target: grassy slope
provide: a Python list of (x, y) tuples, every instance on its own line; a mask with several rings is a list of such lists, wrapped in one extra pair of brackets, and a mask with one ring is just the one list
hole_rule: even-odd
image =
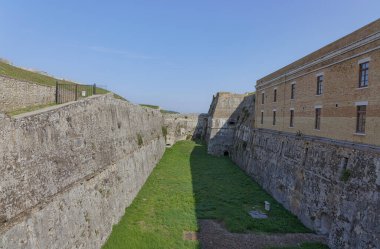
[[(108, 249), (127, 248), (199, 248), (198, 242), (182, 240), (183, 231), (197, 231), (197, 219), (210, 218), (222, 221), (230, 231), (248, 232), (246, 231), (266, 232), (309, 232), (297, 219), (274, 200), (227, 158), (219, 158), (207, 155), (206, 147), (190, 141), (184, 141), (176, 144), (171, 148), (167, 149), (163, 157), (130, 207), (126, 208), (126, 213), (118, 225), (114, 226), (113, 231), (103, 248)], [(246, 213), (253, 208), (263, 209), (263, 200), (271, 201), (272, 209), (267, 220), (254, 220)]]
[[(0, 61), (0, 75), (7, 76), (16, 79), (34, 83), (37, 84), (46, 86), (55, 87), (56, 81), (59, 81), (60, 83), (73, 84), (77, 84), (71, 81), (61, 80), (57, 80), (57, 79), (50, 76), (27, 70), (14, 66), (2, 61)], [(102, 94), (109, 93), (109, 91), (101, 88), (96, 87), (97, 94)], [(124, 98), (116, 94), (114, 94), (115, 98), (125, 100)]]
[[(14, 66), (0, 61), (0, 75), (2, 75), (17, 79), (35, 83), (47, 86), (55, 86), (57, 79), (53, 78), (53, 77), (30, 71), (20, 68)], [(59, 80), (60, 82), (74, 84), (74, 82), (68, 81)]]
[(159, 109), (161, 113), (166, 114), (180, 114), (177, 112), (168, 110), (160, 109), (160, 107), (155, 105), (144, 104), (140, 104), (140, 106), (147, 108), (155, 109)]
[(25, 113), (30, 112), (41, 109), (55, 105), (57, 105), (54, 103), (49, 103), (51, 104), (36, 105), (24, 108), (21, 108), (13, 111), (7, 112), (5, 113), (10, 116), (14, 116)]

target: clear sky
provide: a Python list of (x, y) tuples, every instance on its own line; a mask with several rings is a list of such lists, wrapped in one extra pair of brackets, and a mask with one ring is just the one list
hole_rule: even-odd
[(218, 91), (228, 91), (241, 93), (254, 91), (254, 85), (256, 80), (329, 43), (355, 30), (380, 17), (380, 0), (288, 0), (266, 1), (244, 0), (150, 0), (121, 1), (111, 0), (106, 1), (84, 0), (0, 0), (0, 57), (10, 60), (14, 65), (45, 71), (54, 76), (89, 84), (96, 83), (102, 85), (135, 103), (157, 104), (166, 109), (184, 112), (207, 112), (213, 95)]

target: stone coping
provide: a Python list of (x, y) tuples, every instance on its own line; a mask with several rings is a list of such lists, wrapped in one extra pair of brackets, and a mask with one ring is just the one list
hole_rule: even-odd
[(260, 128), (251, 128), (254, 132), (258, 131), (270, 134), (284, 135), (290, 137), (292, 137), (296, 139), (301, 139), (301, 138), (307, 141), (311, 141), (315, 142), (332, 144), (332, 145), (345, 147), (348, 148), (376, 153), (380, 153), (380, 146), (372, 145), (371, 144), (357, 143), (348, 141), (332, 139), (326, 137), (322, 137), (307, 135), (302, 134), (301, 136), (300, 136), (295, 133), (286, 132), (282, 131), (277, 131), (268, 129)]

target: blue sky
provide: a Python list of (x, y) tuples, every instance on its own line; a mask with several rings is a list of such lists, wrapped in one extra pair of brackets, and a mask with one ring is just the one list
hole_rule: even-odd
[(57, 77), (69, 79), (82, 83), (106, 85), (108, 89), (120, 94), (135, 103), (155, 104), (167, 109), (183, 112), (207, 112), (213, 95), (218, 91), (228, 91), (241, 93), (254, 91), (254, 85), (256, 80), (329, 43), (355, 30), (380, 17), (380, 0), (325, 0), (317, 1), (295, 0), (282, 1), (226, 0), (139, 0), (134, 1), (46, 0), (23, 1), (19, 0), (0, 0), (0, 57), (8, 59), (18, 66), (45, 71)]

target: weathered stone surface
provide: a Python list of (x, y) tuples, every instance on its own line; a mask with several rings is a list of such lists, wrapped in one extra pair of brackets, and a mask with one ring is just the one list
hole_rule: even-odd
[(176, 142), (181, 140), (192, 139), (204, 139), (205, 137), (207, 127), (208, 115), (206, 114), (164, 114), (164, 125), (167, 131), (166, 142), (167, 146), (171, 146)]
[(208, 153), (214, 155), (228, 155), (232, 145), (235, 129), (239, 123), (249, 123), (253, 126), (253, 116), (255, 95), (245, 94), (235, 94), (222, 92), (218, 92), (213, 98), (212, 104), (210, 105), (206, 139), (208, 146)]
[[(238, 165), (276, 199), (299, 218), (305, 225), (320, 234), (328, 235), (329, 246), (336, 249), (347, 248), (367, 249), (380, 248), (380, 148), (376, 146), (357, 144), (331, 139), (314, 137), (254, 128), (254, 110), (255, 100), (254, 96), (249, 96), (242, 100), (237, 96), (224, 93), (215, 96), (209, 112), (208, 141), (208, 152), (215, 155), (222, 155), (223, 151), (228, 151), (231, 158)], [(226, 125), (230, 121), (236, 121), (235, 125)]]
[(7, 112), (18, 109), (30, 106), (37, 105), (47, 104), (55, 102), (55, 88), (47, 86), (40, 85), (3, 76), (0, 76), (0, 112)]
[[(369, 147), (359, 146), (342, 142), (303, 136), (266, 130), (258, 130), (242, 125), (236, 130), (231, 157), (241, 168), (281, 203), (298, 217), (305, 225), (321, 234), (329, 235), (329, 247), (334, 248), (380, 248), (380, 198), (379, 194), (380, 186), (380, 150)], [(344, 173), (350, 172), (346, 179)]]
[(2, 221), (0, 225), (0, 248), (100, 248), (111, 231), (112, 225), (116, 223), (124, 212), (125, 207), (129, 205), (164, 152), (165, 143), (162, 131), (163, 119), (159, 111), (145, 109), (114, 98), (110, 95), (103, 95), (33, 113), (21, 115), (13, 119), (5, 118), (0, 120), (0, 169), (2, 173), (0, 177), (0, 217)]

